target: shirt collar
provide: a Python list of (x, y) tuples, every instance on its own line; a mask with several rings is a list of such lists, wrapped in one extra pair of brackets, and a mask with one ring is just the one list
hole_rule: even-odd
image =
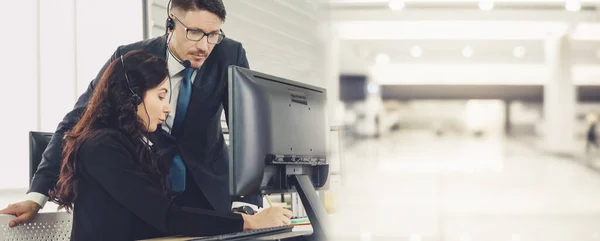
[(168, 45), (167, 48), (167, 54), (166, 52), (167, 57), (167, 61), (169, 74), (171, 78), (178, 74), (185, 69), (183, 65), (176, 59), (169, 49)]

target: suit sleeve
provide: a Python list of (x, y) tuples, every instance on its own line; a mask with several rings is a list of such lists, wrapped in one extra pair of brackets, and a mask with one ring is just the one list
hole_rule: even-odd
[(155, 182), (150, 179), (133, 160), (132, 152), (128, 151), (121, 139), (108, 136), (86, 141), (82, 147), (79, 158), (83, 165), (82, 176), (99, 185), (113, 198), (124, 207), (155, 228), (171, 235), (204, 236), (243, 231), (243, 220), (241, 215), (232, 213), (218, 213), (214, 211), (197, 209), (178, 206), (169, 198), (161, 193)]
[(65, 133), (71, 130), (79, 120), (84, 111), (96, 85), (109, 65), (116, 58), (120, 50), (120, 46), (104, 65), (96, 76), (91, 82), (86, 90), (78, 99), (74, 107), (63, 119), (59, 124), (48, 145), (42, 155), (42, 159), (33, 177), (28, 193), (35, 192), (48, 196), (49, 191), (55, 186), (60, 172), (60, 167), (62, 160), (61, 156), (62, 152), (62, 141)]

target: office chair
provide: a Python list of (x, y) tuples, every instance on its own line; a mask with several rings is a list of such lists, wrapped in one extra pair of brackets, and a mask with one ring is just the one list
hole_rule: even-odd
[(62, 212), (42, 212), (44, 213), (39, 213), (30, 221), (13, 228), (9, 228), (8, 223), (15, 217), (8, 215), (0, 214), (0, 240), (12, 241), (23, 240), (61, 241), (70, 240), (72, 224), (72, 213)]
[(42, 155), (44, 151), (49, 143), (52, 137), (53, 133), (45, 132), (40, 132), (30, 131), (29, 134), (29, 143), (30, 141), (29, 149), (30, 153), (29, 160), (29, 180), (30, 186), (33, 177), (42, 159)]
[[(0, 215), (0, 240), (38, 240), (61, 241), (70, 239), (70, 235), (72, 223), (72, 213), (62, 212), (43, 212), (36, 215), (32, 220), (14, 228), (8, 228), (8, 223), (15, 216), (7, 215)], [(52, 137), (53, 133), (31, 131), (29, 134), (29, 149), (30, 153), (29, 164), (29, 177), (30, 183), (42, 159), (42, 155)]]

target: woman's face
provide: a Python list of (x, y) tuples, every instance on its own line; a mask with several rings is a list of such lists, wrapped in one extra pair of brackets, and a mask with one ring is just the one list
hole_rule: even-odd
[(138, 106), (137, 115), (144, 121), (145, 127), (147, 127), (149, 132), (153, 132), (156, 131), (158, 125), (162, 124), (166, 120), (166, 116), (170, 111), (170, 106), (168, 100), (169, 95), (168, 91), (169, 87), (169, 83), (167, 78), (158, 86), (154, 88), (150, 89), (146, 91), (145, 96), (142, 103)]

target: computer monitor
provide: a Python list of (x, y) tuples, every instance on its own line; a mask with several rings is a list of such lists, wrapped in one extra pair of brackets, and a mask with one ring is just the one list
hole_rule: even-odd
[(29, 134), (29, 153), (30, 151), (29, 160), (29, 178), (30, 184), (35, 173), (42, 159), (42, 155), (50, 141), (52, 137), (53, 133), (45, 132), (39, 132), (31, 131)]
[(315, 192), (327, 182), (329, 167), (326, 157), (327, 153), (326, 90), (321, 88), (293, 81), (231, 65), (228, 70), (229, 98), (229, 113), (228, 117), (230, 136), (230, 161), (229, 165), (230, 191), (231, 196), (241, 196), (253, 194), (283, 193), (297, 191), (302, 201), (313, 228), (313, 236), (319, 239), (326, 239), (325, 230), (325, 209)]

